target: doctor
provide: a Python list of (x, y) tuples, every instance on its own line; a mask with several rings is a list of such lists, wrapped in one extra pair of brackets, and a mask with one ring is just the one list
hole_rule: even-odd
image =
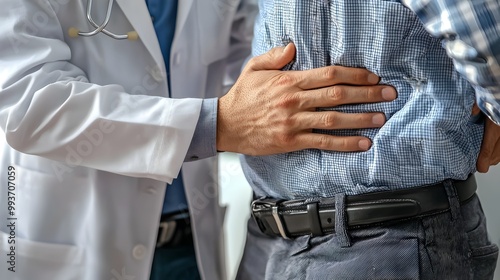
[[(152, 270), (172, 263), (171, 255), (157, 254), (166, 245), (192, 246), (197, 252), (197, 265), (184, 270), (207, 279), (225, 279), (222, 236), (223, 210), (217, 204), (216, 150), (261, 155), (310, 148), (350, 151), (367, 150), (371, 142), (363, 137), (329, 137), (311, 133), (313, 128), (337, 129), (381, 126), (385, 119), (378, 113), (351, 115), (315, 111), (315, 107), (349, 103), (390, 101), (395, 98), (394, 89), (376, 85), (379, 79), (364, 70), (333, 67), (284, 74), (279, 70), (294, 58), (294, 45), (274, 50), (263, 56), (251, 60), (234, 87), (221, 99), (225, 69), (231, 70), (224, 80), (233, 81), (249, 51), (255, 7), (251, 1), (184, 0), (172, 9), (176, 28), (165, 31), (157, 23), (168, 18), (160, 6), (166, 3), (140, 0), (92, 1), (46, 0), (3, 0), (0, 12), (0, 124), (9, 145), (1, 148), (0, 191), (0, 279), (45, 280), (149, 279), (153, 258), (159, 258)], [(167, 189), (177, 189), (175, 203), (165, 203), (165, 183), (172, 184)], [(176, 255), (181, 260), (189, 248)], [(172, 183), (182, 167), (182, 176)], [(191, 230), (194, 236), (194, 243), (189, 244)], [(366, 86), (337, 86), (347, 83)], [(179, 213), (180, 219), (171, 218)], [(91, 17), (85, 16), (89, 8)]]

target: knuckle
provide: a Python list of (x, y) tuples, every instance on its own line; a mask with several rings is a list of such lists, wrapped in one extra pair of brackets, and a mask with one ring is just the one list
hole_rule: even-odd
[(374, 98), (375, 96), (380, 95), (381, 95), (381, 91), (380, 90), (376, 90), (376, 88), (374, 87), (368, 87), (368, 89), (366, 91), (366, 99), (368, 99), (369, 100)]
[(335, 67), (328, 67), (327, 69), (326, 67), (324, 74), (326, 79), (331, 80), (335, 79), (338, 73), (338, 69)]
[(248, 61), (246, 66), (250, 68), (253, 68), (259, 65), (262, 60), (266, 59), (266, 57), (270, 55), (267, 54), (263, 54), (258, 56), (253, 57)]
[(328, 93), (328, 97), (333, 101), (335, 101), (339, 102), (345, 99), (345, 90), (340, 86), (334, 86), (329, 89), (327, 95)]
[(278, 107), (281, 108), (293, 108), (298, 106), (300, 101), (295, 95), (291, 94), (286, 94), (280, 98), (277, 104)]
[(276, 47), (272, 49), (267, 53), (273, 60), (279, 60), (282, 55), (283, 51), (283, 47)]
[(336, 115), (332, 113), (328, 114), (324, 114), (322, 120), (323, 123), (325, 127), (330, 128), (334, 127), (339, 121)]
[(248, 61), (246, 66), (244, 67), (247, 69), (251, 69), (255, 68), (255, 67), (257, 64), (258, 57), (254, 57), (252, 58)]
[(285, 73), (283, 73), (277, 77), (276, 82), (275, 80), (276, 85), (281, 86), (290, 86), (295, 84), (296, 83), (295, 79), (292, 75)]
[(280, 146), (287, 147), (289, 147), (295, 145), (295, 139), (294, 135), (289, 133), (285, 131), (280, 132), (282, 133), (277, 134), (275, 138), (276, 142), (280, 144)]
[(291, 117), (285, 117), (281, 122), (281, 123), (283, 127), (281, 132), (285, 134), (288, 133), (288, 130), (294, 127), (296, 122), (295, 118)]
[(351, 143), (348, 138), (345, 138), (341, 140), (340, 143), (339, 149), (340, 149), (344, 151), (350, 150), (349, 149), (351, 145), (350, 145)]
[(329, 137), (326, 135), (322, 135), (319, 137), (317, 137), (316, 142), (316, 146), (320, 149), (328, 149), (330, 145)]

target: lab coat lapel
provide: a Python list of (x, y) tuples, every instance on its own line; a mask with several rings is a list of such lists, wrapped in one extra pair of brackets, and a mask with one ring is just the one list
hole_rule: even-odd
[[(176, 26), (175, 34), (179, 34), (183, 27), (185, 23), (192, 6), (193, 2), (193, 0), (179, 0), (178, 5), (178, 10)], [(205, 1), (209, 1), (207, 0), (202, 0)]]
[(164, 61), (153, 24), (152, 23), (148, 9), (144, 0), (116, 0), (116, 2), (120, 7), (127, 18), (130, 22), (133, 27), (138, 34), (140, 39), (148, 50), (154, 59), (156, 63), (160, 68), (162, 72), (160, 73), (165, 73), (165, 68)]

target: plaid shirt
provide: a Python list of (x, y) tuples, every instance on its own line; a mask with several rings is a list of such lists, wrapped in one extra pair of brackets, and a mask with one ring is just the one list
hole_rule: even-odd
[(471, 82), (476, 90), (478, 105), (493, 121), (500, 125), (500, 4), (499, 0), (403, 0), (404, 4), (414, 11), (422, 21), (428, 31), (434, 36), (444, 38), (444, 45), (448, 55), (452, 58), (457, 70)]
[[(436, 1), (406, 2), (422, 19), (398, 1), (370, 0), (260, 0), (260, 16), (257, 21), (253, 46), (253, 55), (259, 55), (276, 46), (282, 46), (292, 41), (297, 45), (296, 60), (285, 69), (300, 70), (332, 65), (367, 68), (381, 77), (381, 83), (395, 86), (399, 97), (393, 102), (373, 104), (348, 105), (324, 109), (351, 113), (379, 111), (385, 112), (388, 122), (380, 129), (316, 131), (334, 135), (363, 135), (372, 139), (373, 145), (369, 151), (360, 153), (344, 153), (314, 150), (308, 150), (270, 156), (257, 157), (243, 156), (242, 163), (245, 174), (257, 195), (289, 199), (315, 197), (330, 197), (338, 193), (354, 194), (407, 188), (434, 183), (448, 179), (464, 179), (475, 170), (475, 164), (481, 142), (483, 126), (470, 120), (471, 110), (477, 90), (481, 108), (493, 113), (499, 107), (494, 95), (498, 90), (498, 37), (496, 33), (499, 15), (498, 3), (470, 0), (479, 2), (477, 10), (468, 0)], [(426, 28), (434, 35), (448, 35), (443, 49), (442, 40), (430, 35)], [(456, 70), (454, 65), (471, 80), (475, 88)], [(481, 17), (481, 24), (485, 29), (477, 27), (473, 21)], [(488, 35), (478, 38), (477, 29)], [(468, 19), (468, 24), (458, 23), (461, 18)], [(443, 7), (450, 2), (448, 13)], [(464, 28), (467, 24), (478, 28)], [(466, 8), (461, 2), (470, 3)], [(470, 46), (481, 46), (474, 49)]]

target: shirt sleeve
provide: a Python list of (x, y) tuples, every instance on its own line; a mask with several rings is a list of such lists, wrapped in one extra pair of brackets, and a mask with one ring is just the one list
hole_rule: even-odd
[(448, 55), (452, 58), (457, 71), (470, 81), (476, 90), (476, 97), (479, 108), (496, 124), (500, 125), (500, 2), (496, 0), (403, 0), (404, 4), (416, 13), (429, 33), (439, 38), (443, 38), (443, 43)]
[(185, 161), (192, 161), (209, 157), (215, 156), (217, 152), (216, 147), (217, 113), (218, 98), (212, 98), (203, 100), (200, 114), (191, 143), (186, 156)]

